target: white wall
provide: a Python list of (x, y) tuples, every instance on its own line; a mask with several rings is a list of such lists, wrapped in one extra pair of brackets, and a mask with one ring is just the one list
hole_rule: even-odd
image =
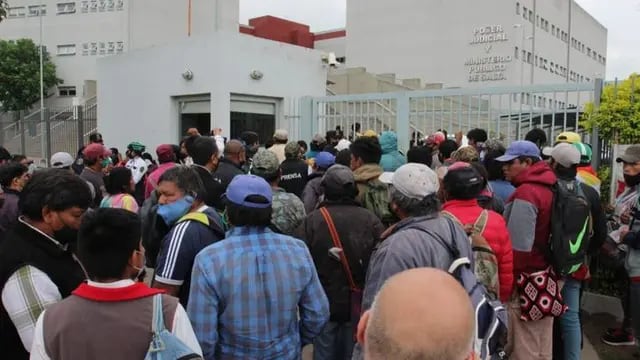
[[(207, 37), (194, 37), (172, 45), (141, 50), (134, 50), (122, 56), (105, 58), (98, 61), (98, 95), (100, 102), (98, 109), (98, 127), (108, 144), (121, 148), (131, 141), (141, 141), (151, 150), (161, 143), (177, 142), (180, 136), (179, 132), (178, 110), (173, 97), (196, 94), (212, 94), (212, 125), (229, 131), (230, 93), (284, 98), (325, 95), (326, 69), (322, 64), (320, 52), (304, 48), (241, 35), (235, 32), (219, 32)], [(253, 80), (248, 76), (252, 70), (260, 70), (264, 75), (262, 80)], [(193, 81), (186, 81), (180, 76), (188, 68), (194, 73)], [(281, 115), (275, 126), (284, 126), (284, 121)], [(286, 108), (286, 102), (280, 108)]]
[[(530, 83), (532, 65), (513, 58), (515, 47), (522, 49), (522, 28), (514, 28), (514, 24), (522, 24), (525, 32), (524, 48), (532, 52), (532, 41), (525, 38), (533, 35), (534, 24), (516, 14), (516, 3), (520, 3), (521, 8), (533, 9), (534, 0), (507, 1), (499, 0), (468, 1), (464, 0), (347, 0), (347, 27), (346, 50), (347, 63), (351, 67), (365, 66), (371, 73), (395, 73), (400, 78), (418, 77), (427, 82), (440, 82), (449, 87), (466, 87), (508, 85), (519, 85), (522, 71), (524, 84)], [(564, 0), (536, 0), (536, 14), (550, 21), (549, 32), (535, 28), (535, 54), (566, 66), (567, 43), (551, 35), (551, 24), (561, 27), (564, 31), (568, 30), (568, 2)], [(574, 3), (572, 15), (572, 36), (588, 43), (601, 54), (606, 54), (606, 29), (591, 16)], [(511, 61), (504, 61), (506, 79), (497, 81), (469, 81), (470, 67), (464, 64), (470, 58), (484, 58), (491, 56), (512, 56)], [(604, 74), (605, 66), (576, 51), (572, 51), (570, 68), (592, 79), (596, 73)], [(471, 44), (476, 30), (488, 26), (501, 26), (501, 32), (508, 40), (475, 44)], [(559, 83), (567, 81), (561, 76), (536, 67), (534, 62), (534, 83)]]

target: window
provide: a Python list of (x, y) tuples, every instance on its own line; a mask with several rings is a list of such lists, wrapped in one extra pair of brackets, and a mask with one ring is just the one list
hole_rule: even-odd
[(81, 13), (88, 13), (89, 11), (89, 1), (85, 0), (86, 1), (82, 1), (81, 4), (80, 9), (81, 7)]
[(58, 15), (63, 14), (72, 14), (76, 12), (76, 3), (74, 2), (67, 2), (63, 3), (58, 3), (57, 6), (57, 13)]
[(603, 57), (603, 61), (602, 59), (603, 64), (606, 64), (606, 57)]
[(115, 52), (115, 42), (108, 42), (107, 45), (107, 54), (114, 54)]
[(532, 24), (534, 21), (534, 19), (533, 12), (534, 11), (530, 10), (528, 12), (528, 19)]
[(25, 7), (9, 7), (7, 11), (7, 17), (10, 18), (18, 18), (25, 17), (26, 12)]
[(98, 47), (96, 42), (92, 42), (90, 45), (90, 55), (97, 55), (97, 51)]
[(42, 5), (41, 7), (38, 5), (33, 5), (28, 7), (29, 15), (30, 17), (43, 15), (42, 16), (46, 15), (46, 5)]
[(98, 7), (98, 8), (100, 12), (104, 12), (106, 9), (106, 0), (99, 0)]
[(555, 25), (552, 25), (551, 30), (552, 28), (551, 33), (554, 37), (555, 36), (556, 30)]
[(76, 96), (76, 87), (74, 86), (59, 86), (58, 89), (58, 95), (61, 96)]
[(57, 48), (57, 55), (60, 56), (64, 56), (75, 55), (76, 53), (76, 45), (74, 44), (67, 44), (63, 45), (58, 45)]
[(516, 46), (515, 47), (514, 57), (517, 59), (519, 58), (519, 48), (520, 47)]
[(581, 44), (581, 49), (582, 53), (585, 53), (585, 45), (583, 44)]
[(526, 58), (527, 54), (526, 50), (522, 49), (522, 61), (526, 61)]
[(531, 52), (527, 52), (527, 55), (526, 62), (530, 64), (533, 62), (532, 58), (532, 54)]
[(540, 16), (536, 16), (536, 26), (539, 27), (540, 27)]
[(98, 45), (99, 55), (105, 55), (106, 53), (106, 46), (105, 42), (100, 42)]
[(544, 59), (544, 62), (543, 69), (546, 70), (548, 69), (548, 60), (546, 59)]
[(89, 43), (83, 43), (82, 46), (82, 55), (85, 56), (89, 55)]
[(554, 73), (554, 62), (550, 62), (549, 72), (550, 71), (552, 73)]
[(520, 3), (518, 2), (516, 2), (516, 14), (519, 15), (520, 15)]
[(93, 13), (97, 12), (98, 7), (98, 3), (97, 0), (91, 0), (89, 6), (89, 11)]
[(591, 51), (592, 53), (591, 48), (587, 47), (587, 56), (590, 57), (591, 57)]
[(124, 0), (116, 0), (116, 10), (119, 10), (120, 11), (124, 9)]
[(107, 0), (106, 3), (106, 7), (107, 11), (114, 11), (115, 7), (115, 5), (114, 0)]
[(539, 58), (537, 54), (535, 57), (535, 64), (533, 65), (538, 66), (538, 62)]
[(525, 19), (526, 21), (528, 12), (527, 7), (524, 7), (523, 5), (523, 13), (522, 11), (523, 19)]
[(124, 50), (124, 42), (120, 41), (118, 43), (117, 41), (116, 48), (116, 52), (118, 53), (122, 53)]

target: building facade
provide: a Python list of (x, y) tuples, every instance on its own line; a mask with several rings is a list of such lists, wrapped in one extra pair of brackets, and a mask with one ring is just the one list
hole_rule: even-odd
[(403, 78), (417, 77), (432, 83), (442, 83), (447, 87), (482, 87), (486, 86), (544, 84), (568, 82), (589, 82), (596, 78), (605, 76), (607, 40), (607, 29), (572, 0), (492, 0), (476, 1), (454, 0), (402, 0), (391, 2), (384, 0), (347, 0), (346, 62), (348, 66), (364, 66), (372, 73), (394, 73)]

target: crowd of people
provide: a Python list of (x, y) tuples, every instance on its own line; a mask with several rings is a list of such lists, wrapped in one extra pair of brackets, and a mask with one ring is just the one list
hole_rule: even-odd
[[(3, 192), (0, 210), (0, 348), (9, 359), (141, 359), (180, 345), (182, 358), (227, 359), (300, 359), (304, 346), (313, 344), (313, 359), (476, 359), (481, 357), (508, 359), (580, 359), (582, 338), (579, 304), (592, 256), (606, 257), (627, 284), (623, 302), (626, 317), (621, 329), (609, 329), (602, 340), (611, 345), (634, 344), (640, 331), (640, 228), (639, 216), (640, 146), (632, 146), (617, 161), (623, 164), (626, 187), (608, 218), (599, 198), (600, 181), (591, 166), (592, 150), (576, 133), (562, 133), (548, 146), (545, 132), (537, 128), (507, 147), (481, 129), (469, 130), (464, 146), (461, 133), (451, 136), (442, 130), (414, 142), (406, 154), (399, 152), (397, 134), (391, 131), (360, 133), (359, 125), (347, 139), (340, 130), (315, 135), (310, 143), (290, 140), (286, 130), (277, 130), (264, 148), (256, 132), (248, 131), (227, 142), (219, 128), (206, 137), (193, 128), (179, 144), (161, 144), (151, 156), (142, 142), (129, 143), (123, 160), (118, 149), (105, 147), (102, 136), (96, 132), (76, 157), (64, 152), (52, 155), (49, 169), (34, 170), (26, 157), (14, 157), (0, 147), (0, 182)], [(455, 269), (459, 260), (465, 258), (484, 294), (507, 308), (508, 328), (486, 354), (478, 349), (479, 327), (472, 297)], [(173, 342), (160, 341), (169, 333)]]

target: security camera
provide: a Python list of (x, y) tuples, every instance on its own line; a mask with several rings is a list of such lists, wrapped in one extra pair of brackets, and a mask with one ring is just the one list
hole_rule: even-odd
[(186, 71), (182, 73), (183, 80), (184, 79), (188, 81), (192, 80), (194, 76), (193, 72), (190, 70), (186, 70)]
[(340, 64), (337, 60), (335, 53), (331, 52), (332, 53), (325, 54), (322, 56), (322, 60), (323, 64), (327, 65), (333, 68), (337, 68)]

